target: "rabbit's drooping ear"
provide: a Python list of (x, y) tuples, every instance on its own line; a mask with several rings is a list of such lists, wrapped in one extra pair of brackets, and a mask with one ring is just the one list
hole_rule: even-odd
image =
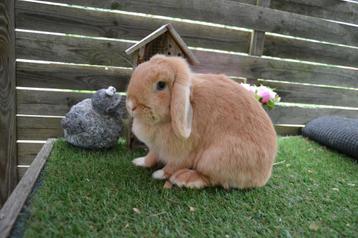
[(192, 127), (192, 119), (193, 115), (192, 108), (190, 101), (191, 89), (191, 73), (188, 65), (184, 59), (174, 57), (170, 59), (171, 65), (175, 71), (175, 78), (171, 98), (171, 112), (172, 126), (175, 133), (178, 136), (186, 139), (190, 136)]

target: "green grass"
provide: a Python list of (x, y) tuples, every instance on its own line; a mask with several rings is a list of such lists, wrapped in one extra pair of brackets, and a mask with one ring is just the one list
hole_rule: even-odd
[(135, 156), (143, 155), (143, 151), (129, 153), (123, 144), (119, 144), (114, 150), (100, 152), (91, 152), (74, 148), (62, 141), (56, 143), (53, 152), (42, 177), (43, 184), (32, 197), (31, 215), (26, 224), (25, 237), (260, 237), (358, 237), (358, 164), (353, 160), (329, 150), (301, 137), (279, 138), (280, 149), (271, 180), (264, 188), (250, 190), (226, 190), (219, 188), (212, 188), (201, 190), (190, 190), (177, 188), (166, 190), (162, 188), (164, 182), (151, 180), (151, 171), (134, 167), (130, 162)]

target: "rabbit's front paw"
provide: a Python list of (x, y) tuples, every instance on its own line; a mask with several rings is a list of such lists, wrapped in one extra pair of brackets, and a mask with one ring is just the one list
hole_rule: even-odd
[(163, 169), (161, 169), (156, 171), (152, 174), (152, 176), (153, 178), (159, 180), (163, 180), (167, 178), (167, 177)]
[(148, 167), (145, 162), (146, 157), (140, 157), (135, 159), (131, 162), (136, 166), (141, 167)]
[(156, 166), (158, 162), (157, 156), (154, 153), (150, 152), (146, 155), (147, 156), (137, 158), (132, 161), (132, 163), (136, 166), (140, 167), (144, 167), (148, 168)]

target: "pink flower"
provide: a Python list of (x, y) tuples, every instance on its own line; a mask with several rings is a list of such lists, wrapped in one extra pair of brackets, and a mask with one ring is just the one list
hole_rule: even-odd
[(259, 95), (261, 97), (261, 101), (264, 105), (265, 104), (270, 100), (270, 95), (268, 91), (263, 91), (265, 90), (261, 91)]
[(256, 87), (255, 86), (251, 86), (250, 84), (241, 83), (240, 85), (250, 92), (255, 93), (256, 89)]
[(271, 100), (275, 99), (276, 95), (275, 91), (274, 93), (270, 88), (263, 86), (261, 86), (257, 88), (257, 95), (261, 98), (261, 102), (264, 104), (268, 103)]
[(255, 97), (258, 101), (269, 109), (273, 109), (276, 103), (280, 101), (280, 97), (270, 88), (262, 85), (260, 86), (253, 85), (242, 83), (240, 85), (247, 90), (255, 95)]

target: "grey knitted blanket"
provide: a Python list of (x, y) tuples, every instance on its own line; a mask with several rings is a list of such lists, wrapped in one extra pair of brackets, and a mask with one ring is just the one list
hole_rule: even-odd
[(302, 132), (304, 136), (316, 141), (319, 143), (343, 153), (352, 157), (358, 160), (358, 119), (351, 119), (342, 117), (332, 116), (323, 116), (315, 119), (309, 122), (304, 128)]

